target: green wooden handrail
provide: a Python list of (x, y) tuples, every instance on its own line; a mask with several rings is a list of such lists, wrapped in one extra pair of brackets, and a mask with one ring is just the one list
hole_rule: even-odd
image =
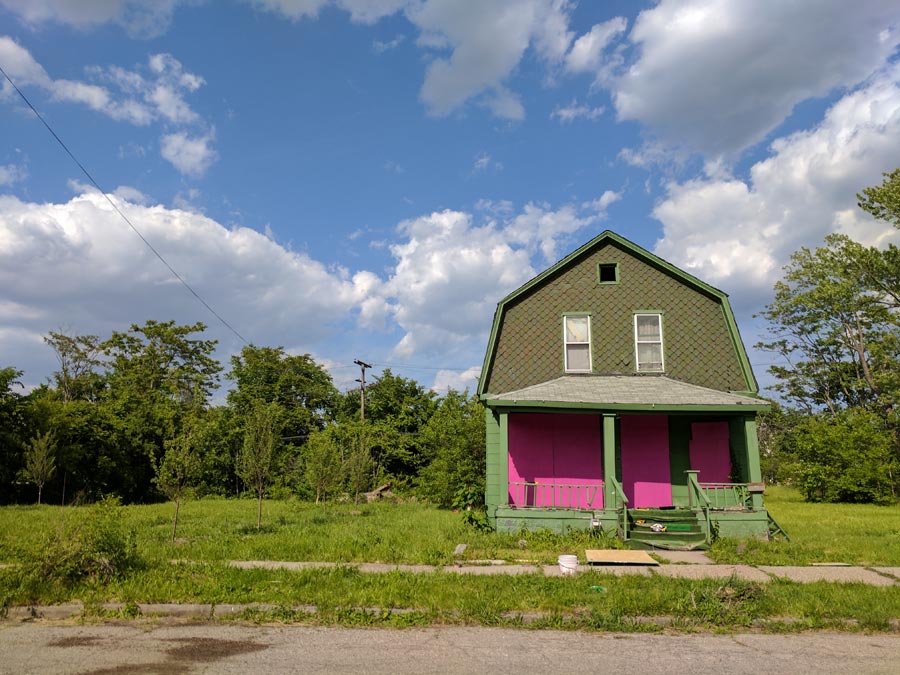
[(621, 516), (622, 520), (622, 540), (628, 540), (628, 516), (627, 509), (628, 499), (624, 492), (622, 486), (616, 478), (611, 476), (609, 480), (615, 491), (616, 497), (616, 509), (619, 510), (619, 502), (621, 502), (621, 508), (622, 512)]
[(703, 512), (706, 525), (706, 531), (705, 536), (707, 544), (711, 543), (711, 536), (712, 530), (709, 512), (711, 507), (711, 502), (698, 480), (698, 471), (694, 470), (689, 470), (685, 472), (688, 479), (688, 498), (689, 506), (692, 510), (694, 498), (696, 496), (699, 509)]

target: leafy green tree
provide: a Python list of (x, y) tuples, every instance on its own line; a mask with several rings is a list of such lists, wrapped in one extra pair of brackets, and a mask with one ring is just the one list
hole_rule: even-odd
[(13, 500), (16, 477), (23, 465), (23, 455), (22, 440), (25, 424), (25, 399), (17, 389), (23, 386), (19, 380), (23, 372), (12, 367), (2, 367), (0, 371), (0, 502), (9, 502)]
[(197, 417), (190, 417), (185, 420), (181, 431), (176, 438), (165, 441), (165, 452), (157, 467), (155, 482), (163, 493), (176, 504), (173, 518), (172, 541), (175, 541), (181, 504), (188, 491), (199, 479), (202, 467), (198, 451), (198, 432), (204, 422)]
[(867, 187), (857, 194), (858, 204), (861, 208), (879, 219), (900, 227), (900, 167), (889, 173), (884, 173), (885, 178), (881, 186)]
[(814, 250), (803, 248), (793, 255), (782, 280), (775, 285), (775, 298), (762, 313), (769, 323), (770, 340), (757, 346), (780, 354), (788, 365), (775, 365), (769, 370), (780, 380), (775, 388), (788, 400), (811, 412), (824, 408), (834, 413), (843, 408), (875, 406), (887, 411), (895, 407), (900, 376), (900, 317), (891, 305), (894, 295), (900, 295), (900, 288), (893, 289), (893, 295), (882, 288), (889, 280), (881, 279), (881, 286), (870, 277), (878, 269), (887, 269), (886, 259), (894, 253), (864, 247), (842, 235), (829, 235), (825, 246)]
[[(393, 480), (401, 482), (411, 482), (427, 460), (421, 441), (420, 433), (436, 408), (434, 393), (427, 390), (414, 380), (395, 375), (387, 368), (367, 390), (365, 415), (366, 421), (372, 424), (371, 436), (371, 454), (375, 467), (375, 473), (381, 473)], [(351, 390), (345, 394), (340, 406), (340, 421), (359, 419), (359, 393)]]
[(438, 402), (436, 410), (426, 424), (422, 432), (422, 441), (429, 461), (420, 472), (418, 483), (418, 493), (444, 507), (450, 507), (461, 488), (469, 486), (482, 502), (484, 498), (485, 476), (485, 456), (484, 411), (483, 405), (467, 393), (450, 390)]
[(339, 486), (341, 480), (342, 464), (340, 455), (341, 451), (336, 427), (330, 426), (325, 429), (313, 432), (305, 445), (305, 464), (304, 475), (307, 482), (315, 495), (316, 504), (324, 503), (329, 493)]
[(217, 341), (192, 338), (193, 334), (205, 331), (205, 324), (177, 325), (172, 321), (165, 322), (147, 321), (143, 326), (133, 325), (127, 333), (115, 332), (101, 346), (107, 358), (108, 384), (102, 403), (116, 421), (128, 451), (125, 462), (119, 469), (128, 476), (121, 493), (126, 500), (138, 501), (150, 498), (156, 460), (163, 454), (165, 442), (178, 434), (183, 416), (205, 407), (213, 390), (217, 387), (221, 365), (211, 356)]
[(56, 441), (51, 432), (48, 431), (31, 439), (25, 457), (25, 476), (38, 487), (38, 498), (37, 503), (41, 504), (43, 488), (46, 482), (52, 479), (56, 471)]
[(323, 428), (331, 417), (337, 391), (328, 372), (309, 355), (287, 355), (282, 347), (260, 347), (249, 345), (242, 349), (241, 354), (231, 358), (231, 371), (226, 375), (236, 384), (227, 396), (228, 404), (239, 417), (247, 414), (258, 401), (278, 403), (281, 408), (278, 435), (287, 443), (299, 447), (314, 430)]
[(61, 368), (54, 375), (56, 387), (64, 402), (79, 400), (97, 401), (104, 386), (104, 379), (100, 371), (102, 364), (100, 357), (101, 349), (98, 336), (93, 335), (71, 336), (64, 333), (52, 331), (42, 339), (54, 351)]
[(817, 502), (835, 502), (888, 503), (896, 501), (900, 475), (900, 463), (897, 458), (895, 434), (883, 417), (872, 411), (856, 408), (841, 411), (834, 415), (809, 416), (799, 422), (786, 437), (785, 452), (787, 459), (784, 471), (803, 492), (807, 500)]
[(273, 470), (275, 466), (275, 455), (279, 442), (277, 431), (281, 409), (277, 402), (259, 402), (252, 406), (245, 419), (243, 444), (237, 467), (238, 474), (245, 483), (255, 491), (258, 500), (257, 521), (257, 529), (261, 527), (262, 502), (267, 489), (273, 478)]

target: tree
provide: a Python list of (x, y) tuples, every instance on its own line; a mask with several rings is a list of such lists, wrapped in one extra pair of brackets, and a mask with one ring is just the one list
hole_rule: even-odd
[(55, 455), (56, 451), (56, 441), (50, 431), (36, 436), (29, 442), (29, 446), (26, 452), (26, 460), (25, 473), (29, 480), (35, 483), (38, 489), (38, 504), (40, 504), (44, 485), (54, 476), (56, 469)]
[(54, 374), (55, 383), (63, 401), (83, 400), (96, 401), (103, 386), (103, 378), (96, 370), (102, 365), (99, 356), (101, 351), (99, 339), (96, 335), (69, 336), (63, 333), (51, 331), (48, 336), (44, 336), (43, 341), (52, 348), (60, 365), (60, 370)]
[(243, 416), (259, 401), (278, 403), (281, 407), (278, 433), (281, 438), (299, 447), (312, 431), (323, 428), (331, 417), (337, 391), (328, 372), (309, 355), (287, 355), (282, 347), (260, 347), (249, 345), (242, 349), (240, 355), (231, 358), (232, 369), (226, 376), (234, 381), (235, 387), (227, 396), (228, 404), (238, 416)]
[(257, 401), (252, 407), (246, 417), (244, 429), (244, 441), (238, 463), (238, 473), (242, 480), (255, 491), (258, 499), (257, 528), (261, 528), (262, 503), (266, 489), (272, 479), (275, 452), (278, 445), (277, 429), (281, 408), (278, 403)]
[(371, 456), (370, 449), (373, 429), (372, 424), (364, 420), (349, 420), (336, 428), (347, 489), (354, 496), (354, 503), (358, 503), (360, 494), (366, 491), (372, 484), (374, 469), (374, 463)]
[(895, 287), (889, 275), (879, 273), (889, 271), (896, 251), (867, 248), (842, 235), (828, 235), (824, 247), (813, 250), (802, 248), (793, 255), (782, 280), (775, 284), (775, 298), (762, 313), (769, 323), (770, 340), (757, 346), (783, 355), (788, 366), (775, 365), (770, 370), (780, 381), (774, 388), (788, 400), (811, 412), (824, 408), (834, 413), (843, 408), (877, 406), (887, 413), (896, 405), (900, 375), (900, 316), (896, 311), (895, 298), (900, 296), (900, 286)]
[(485, 455), (484, 406), (466, 392), (448, 391), (445, 397), (439, 400), (436, 410), (423, 429), (422, 439), (429, 463), (421, 470), (418, 481), (418, 493), (444, 507), (450, 507), (460, 489), (469, 486), (483, 501), (485, 481)]
[(880, 186), (864, 188), (857, 196), (859, 207), (881, 220), (891, 223), (896, 227), (900, 227), (900, 167), (889, 173), (884, 173), (885, 179)]
[(316, 497), (316, 504), (323, 503), (331, 491), (339, 485), (341, 478), (341, 459), (336, 427), (332, 426), (322, 430), (313, 432), (305, 445), (305, 466), (304, 475), (306, 480)]
[(0, 501), (8, 502), (13, 500), (13, 485), (19, 470), (23, 467), (22, 446), (22, 439), (25, 423), (24, 409), (25, 405), (24, 397), (15, 389), (23, 387), (19, 379), (24, 372), (12, 367), (2, 367), (0, 371)]
[(172, 541), (175, 542), (177, 530), (180, 507), (187, 490), (197, 482), (201, 472), (201, 464), (197, 450), (199, 431), (203, 424), (201, 419), (195, 416), (185, 420), (182, 430), (176, 438), (166, 441), (164, 454), (158, 465), (155, 482), (163, 493), (171, 500), (175, 502), (175, 510), (173, 520)]
[(217, 387), (221, 365), (211, 356), (217, 341), (192, 338), (193, 333), (203, 333), (205, 324), (176, 325), (174, 321), (160, 322), (150, 320), (142, 326), (132, 325), (128, 332), (115, 332), (101, 346), (107, 358), (108, 384), (101, 403), (113, 415), (128, 451), (119, 470), (125, 474), (121, 494), (127, 500), (138, 501), (150, 498), (156, 461), (164, 452), (165, 441), (178, 435), (183, 417), (205, 407), (213, 390)]

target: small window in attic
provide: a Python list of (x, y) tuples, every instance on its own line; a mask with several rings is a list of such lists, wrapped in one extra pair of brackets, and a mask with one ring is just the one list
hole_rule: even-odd
[(618, 263), (600, 263), (598, 267), (599, 284), (617, 284), (619, 279), (618, 268)]

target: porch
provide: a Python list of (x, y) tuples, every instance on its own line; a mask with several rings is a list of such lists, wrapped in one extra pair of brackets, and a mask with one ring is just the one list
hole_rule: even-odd
[[(576, 386), (594, 385), (595, 402), (577, 391), (578, 401), (528, 399), (519, 392), (487, 400), (488, 469), (486, 499), (489, 514), (499, 531), (547, 528), (555, 530), (601, 528), (629, 540), (650, 511), (672, 524), (664, 530), (700, 532), (706, 543), (715, 530), (722, 536), (766, 536), (769, 516), (763, 508), (755, 420), (756, 411), (767, 405), (757, 399), (705, 389), (663, 378), (625, 378), (630, 389), (652, 387), (649, 404), (608, 402), (609, 389), (597, 390), (597, 385), (617, 378), (594, 377), (575, 382)], [(674, 395), (682, 400), (660, 400)], [(676, 512), (683, 522), (672, 521)]]

